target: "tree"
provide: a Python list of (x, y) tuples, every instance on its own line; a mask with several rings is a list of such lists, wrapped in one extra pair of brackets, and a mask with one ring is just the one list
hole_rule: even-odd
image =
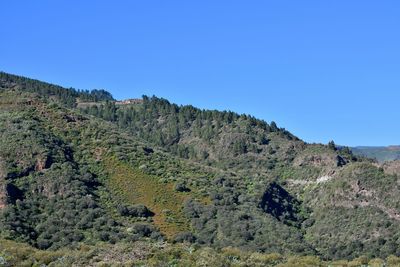
[(270, 125), (271, 131), (274, 132), (278, 131), (278, 129), (277, 125), (273, 120)]
[(333, 140), (328, 143), (328, 147), (333, 150), (336, 151), (337, 149), (335, 142)]

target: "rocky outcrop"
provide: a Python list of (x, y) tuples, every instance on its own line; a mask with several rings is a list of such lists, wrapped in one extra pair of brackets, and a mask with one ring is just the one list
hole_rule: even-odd
[(329, 168), (341, 167), (347, 164), (348, 162), (347, 160), (340, 156), (339, 155), (324, 153), (325, 154), (306, 155), (297, 157), (292, 164), (297, 167), (309, 166), (318, 167), (331, 167)]
[(42, 171), (50, 167), (52, 163), (52, 161), (51, 157), (46, 156), (42, 156), (44, 157), (37, 158), (35, 166), (35, 171)]

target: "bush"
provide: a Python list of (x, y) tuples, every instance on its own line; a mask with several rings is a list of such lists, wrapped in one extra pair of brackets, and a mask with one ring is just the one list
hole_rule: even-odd
[(196, 258), (196, 262), (197, 266), (222, 267), (226, 266), (230, 266), (229, 262), (220, 254), (219, 254), (214, 250), (210, 248), (204, 248), (198, 251), (197, 251), (195, 256)]
[(380, 267), (385, 266), (385, 262), (381, 259), (377, 258), (375, 259), (373, 259), (369, 261), (368, 265), (372, 267)]
[(400, 258), (396, 256), (392, 255), (388, 257), (387, 260), (387, 264), (389, 267), (400, 266)]
[(149, 217), (154, 216), (154, 213), (149, 210), (145, 205), (141, 204), (138, 204), (129, 206), (122, 205), (118, 206), (118, 210), (119, 214), (123, 216), (136, 217)]
[(45, 239), (38, 239), (37, 242), (37, 247), (40, 249), (46, 249), (50, 247), (52, 243), (49, 240)]
[(132, 230), (133, 233), (141, 237), (150, 237), (151, 235), (155, 230), (155, 229), (152, 225), (144, 223), (137, 223), (133, 225)]
[(283, 256), (280, 254), (276, 253), (268, 254), (263, 254), (259, 253), (255, 252), (257, 253), (252, 253), (250, 257), (249, 258), (249, 263), (253, 264), (256, 266), (263, 266), (272, 264), (276, 264), (282, 261), (283, 260)]
[(196, 237), (190, 232), (179, 232), (174, 238), (174, 242), (183, 243), (183, 242), (194, 243), (196, 241)]
[(183, 183), (179, 183), (175, 185), (175, 191), (180, 192), (189, 192), (191, 191), (190, 188), (189, 188)]

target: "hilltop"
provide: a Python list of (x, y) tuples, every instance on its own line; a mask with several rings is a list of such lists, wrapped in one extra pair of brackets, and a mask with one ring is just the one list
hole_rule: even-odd
[[(400, 223), (398, 174), (397, 167), (381, 168), (372, 160), (354, 155), (349, 148), (338, 148), (332, 141), (329, 145), (307, 143), (273, 122), (269, 123), (251, 116), (227, 111), (203, 110), (190, 106), (179, 106), (161, 98), (145, 96), (125, 102), (118, 102), (105, 90), (81, 91), (5, 73), (0, 73), (0, 236), (4, 240), (0, 247), (1, 257), (16, 264), (23, 260), (40, 261), (41, 251), (46, 251), (51, 259), (58, 260), (64, 255), (70, 255), (69, 263), (94, 264), (96, 260), (111, 263), (131, 261), (132, 264), (158, 264), (168, 262), (182, 266), (195, 266), (207, 258), (212, 266), (229, 266), (241, 262), (254, 262), (250, 266), (273, 265), (293, 261), (308, 261), (322, 266), (332, 260), (346, 259), (361, 263), (379, 257), (395, 261), (400, 254)], [(13, 252), (14, 242), (22, 243), (27, 256), (22, 257)]]

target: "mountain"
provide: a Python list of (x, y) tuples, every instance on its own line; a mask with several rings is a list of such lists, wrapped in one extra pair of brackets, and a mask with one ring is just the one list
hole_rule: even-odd
[(385, 258), (387, 263), (396, 263), (400, 255), (399, 168), (393, 165), (380, 167), (372, 160), (354, 155), (349, 148), (338, 147), (332, 142), (328, 145), (306, 143), (274, 122), (268, 123), (250, 116), (227, 111), (203, 110), (190, 106), (178, 106), (156, 96), (117, 102), (106, 90), (80, 91), (1, 72), (0, 80), (0, 263), (22, 266), (49, 264), (53, 266), (124, 265), (131, 266), (262, 266), (326, 266), (336, 260), (349, 261), (355, 266)]
[(400, 146), (375, 147), (361, 146), (357, 147), (355, 147), (351, 148), (353, 153), (357, 155), (375, 159), (380, 162), (384, 162), (388, 161), (399, 160), (400, 158)]

